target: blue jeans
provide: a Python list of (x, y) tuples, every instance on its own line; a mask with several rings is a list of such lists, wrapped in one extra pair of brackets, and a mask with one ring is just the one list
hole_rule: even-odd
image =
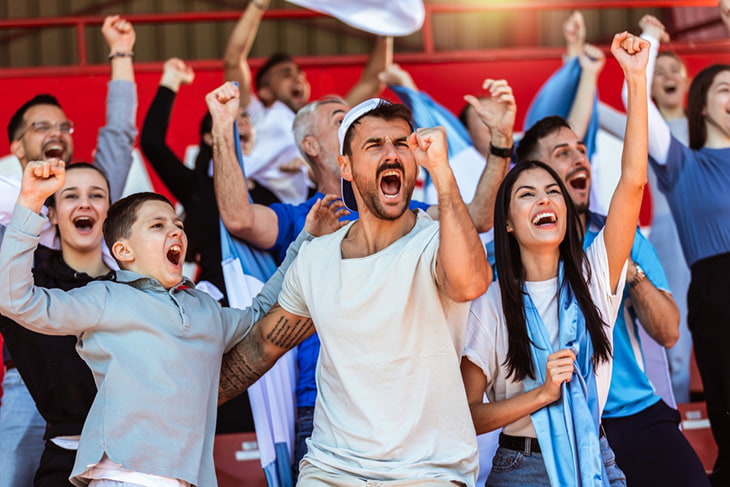
[(28, 487), (33, 485), (33, 480), (44, 446), (43, 436), (45, 431), (45, 422), (38, 412), (34, 402), (17, 370), (9, 369), (3, 381), (3, 396), (0, 408), (0, 486), (7, 487)]
[[(499, 447), (494, 457), (491, 472), (486, 483), (486, 487), (513, 487), (520, 486), (541, 487), (551, 487), (542, 454), (533, 452), (529, 453)], [(602, 436), (600, 440), (601, 454), (609, 481), (610, 487), (626, 487), (626, 478), (616, 463), (614, 454), (610, 447), (606, 438)]]

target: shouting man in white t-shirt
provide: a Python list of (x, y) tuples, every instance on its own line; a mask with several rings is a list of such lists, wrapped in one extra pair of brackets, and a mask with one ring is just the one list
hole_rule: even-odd
[[(308, 452), (300, 464), (299, 485), (362, 485), (363, 480), (398, 481), (400, 485), (475, 485), (478, 465), (476, 438), (459, 372), (469, 301), (485, 292), (492, 277), (480, 239), (458, 191), (447, 157), (446, 137), (443, 128), (421, 129), (414, 133), (410, 112), (403, 106), (372, 98), (353, 108), (344, 119), (339, 131), (343, 199), (350, 209), (359, 212), (360, 218), (328, 237), (315, 240), (303, 248), (286, 277), (278, 302), (224, 360), (220, 396), (223, 401), (254, 382), (284, 353), (316, 331), (321, 341), (313, 435), (308, 441)], [(439, 194), (439, 222), (434, 221), (424, 212), (407, 210), (419, 164), (429, 169)]]

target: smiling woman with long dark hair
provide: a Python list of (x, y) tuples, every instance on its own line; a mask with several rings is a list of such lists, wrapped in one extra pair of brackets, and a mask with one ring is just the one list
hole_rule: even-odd
[[(622, 158), (622, 174), (610, 206), (605, 226), (584, 253), (580, 220), (564, 185), (553, 169), (538, 161), (521, 162), (507, 175), (498, 193), (495, 210), (495, 251), (499, 283), (472, 304), (462, 372), (477, 434), (503, 427), (487, 486), (626, 485), (599, 430), (599, 418), (607, 397), (610, 378), (612, 326), (620, 304), (624, 283), (626, 262), (630, 252), (647, 175), (647, 102), (645, 69), (649, 43), (626, 33), (615, 35), (611, 50), (623, 69), (629, 89), (627, 132)], [(490, 402), (483, 403), (485, 392)]]

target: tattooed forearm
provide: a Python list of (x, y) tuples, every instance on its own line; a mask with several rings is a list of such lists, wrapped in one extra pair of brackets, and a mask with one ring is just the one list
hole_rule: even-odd
[(267, 334), (266, 338), (274, 344), (282, 348), (289, 349), (301, 342), (303, 337), (307, 334), (312, 325), (311, 319), (303, 318), (292, 321), (285, 316), (279, 316), (275, 325), (271, 331)]
[(223, 357), (219, 387), (219, 405), (241, 393), (260, 378), (276, 361), (279, 357), (299, 343), (313, 332), (313, 325), (311, 319), (292, 315), (283, 310), (277, 302), (266, 314), (234, 348)]
[(244, 391), (267, 371), (277, 358), (267, 360), (265, 356), (262, 337), (258, 328), (254, 327), (248, 335), (235, 347), (223, 357), (219, 386), (219, 405), (231, 399)]

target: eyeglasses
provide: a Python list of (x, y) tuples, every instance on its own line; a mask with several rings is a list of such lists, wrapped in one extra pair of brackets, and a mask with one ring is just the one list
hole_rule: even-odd
[(76, 125), (71, 121), (65, 121), (60, 122), (40, 121), (30, 123), (21, 133), (17, 138), (19, 141), (29, 130), (35, 133), (45, 134), (50, 131), (55, 127), (63, 134), (73, 134)]

